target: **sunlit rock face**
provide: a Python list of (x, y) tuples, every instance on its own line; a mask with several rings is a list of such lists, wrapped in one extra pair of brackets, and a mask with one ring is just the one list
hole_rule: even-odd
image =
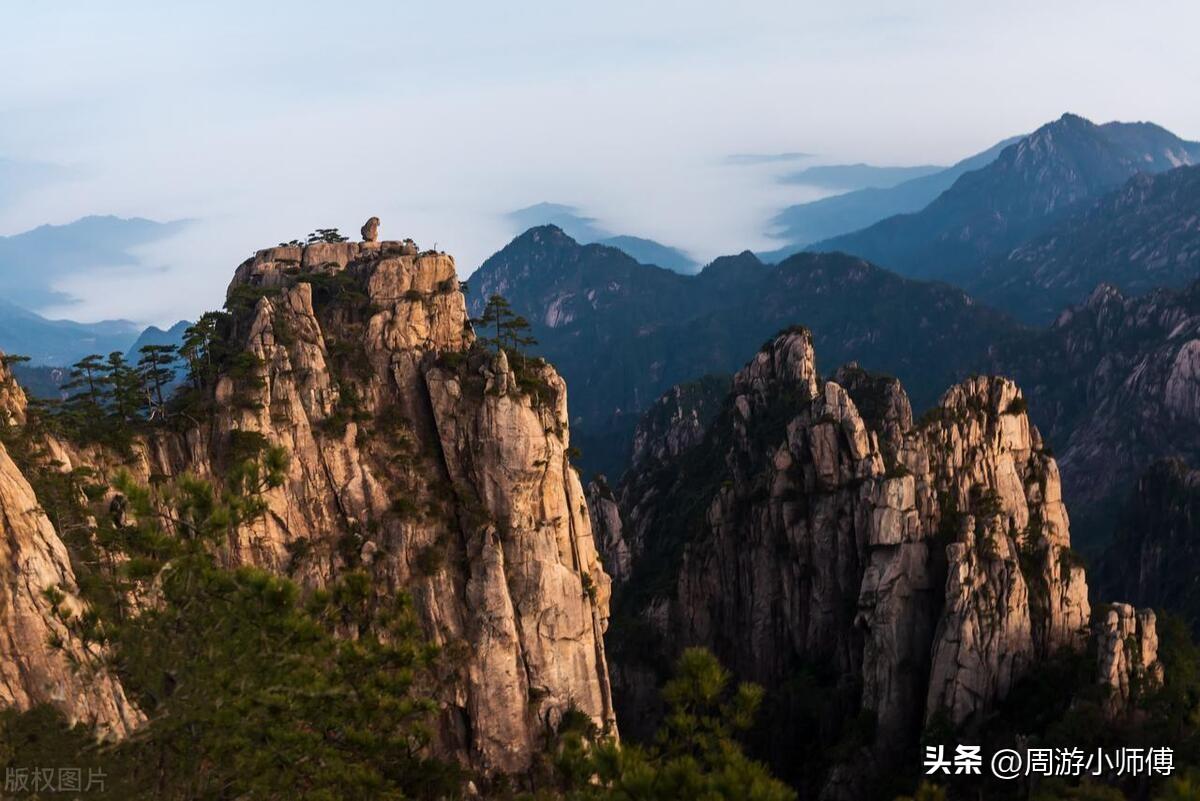
[[(238, 267), (228, 292), (234, 355), (211, 391), (211, 415), (180, 433), (165, 432), (137, 443), (130, 469), (141, 480), (190, 472), (219, 480), (247, 436), (285, 448), (290, 455), (285, 484), (266, 493), (268, 513), (239, 529), (219, 554), (227, 566), (254, 565), (287, 575), (309, 589), (327, 586), (349, 571), (366, 571), (380, 602), (407, 591), (429, 638), (443, 647), (444, 667), (434, 694), (440, 704), (438, 747), (486, 774), (526, 771), (567, 708), (578, 709), (615, 734), (604, 645), (610, 582), (597, 557), (585, 494), (570, 460), (566, 387), (553, 368), (541, 361), (512, 364), (476, 344), (451, 256), (404, 241), (320, 242), (262, 250)], [(73, 690), (62, 663), (44, 645), (55, 624), (41, 600), (46, 585), (71, 586), (70, 565), (60, 542), (19, 474), (0, 456), (0, 496), (6, 521), (0, 618), (0, 702), (25, 708), (40, 700), (54, 699), (75, 719), (96, 719), (120, 735), (135, 720), (114, 680), (86, 684), (87, 692)], [(110, 476), (120, 460), (112, 455), (55, 442), (64, 470), (87, 464)], [(15, 559), (24, 567), (8, 576)]]

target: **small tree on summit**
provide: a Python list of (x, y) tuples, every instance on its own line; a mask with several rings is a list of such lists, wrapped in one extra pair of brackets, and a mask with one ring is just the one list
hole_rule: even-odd
[[(522, 316), (515, 313), (507, 299), (498, 294), (493, 294), (489, 299), (481, 317), (472, 319), (472, 324), (483, 328), (482, 335), (478, 338), (481, 344), (492, 347), (497, 350), (510, 349), (520, 354), (524, 366), (524, 357), (521, 348), (537, 344), (537, 340), (530, 335), (530, 323)], [(493, 335), (487, 336), (489, 329)]]
[[(481, 316), (470, 321), (473, 325), (483, 329), (478, 341), (485, 346), (489, 346), (499, 350), (503, 345), (504, 325), (514, 314), (508, 301), (502, 296), (498, 294), (493, 294), (489, 298)], [(489, 327), (494, 332), (494, 336), (486, 336)]]
[(307, 236), (307, 243), (310, 244), (321, 242), (332, 243), (338, 243), (348, 241), (347, 237), (341, 234), (337, 228), (319, 228)]

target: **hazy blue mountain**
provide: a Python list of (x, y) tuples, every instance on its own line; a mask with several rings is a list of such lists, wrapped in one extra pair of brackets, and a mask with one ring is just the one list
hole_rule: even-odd
[(965, 287), (976, 296), (1031, 323), (1044, 324), (1054, 320), (1065, 307), (1083, 302), (1101, 282), (1117, 286), (1127, 295), (1140, 295), (1160, 287), (1183, 287), (1200, 277), (1200, 166), (1188, 166), (1156, 174), (1139, 173), (1119, 189), (1100, 198), (1083, 211), (1070, 216), (1000, 258), (987, 263), (976, 280)]
[(173, 345), (177, 347), (182, 343), (185, 332), (192, 324), (189, 320), (180, 320), (168, 329), (164, 330), (156, 326), (150, 326), (144, 329), (133, 344), (129, 348), (126, 354), (127, 359), (135, 362), (139, 357), (139, 352), (142, 347), (153, 345)]
[(1020, 138), (1014, 136), (940, 171), (908, 180), (886, 188), (866, 188), (785, 208), (772, 221), (779, 237), (791, 244), (777, 250), (758, 254), (765, 261), (776, 262), (813, 242), (857, 230), (894, 215), (920, 210), (951, 186), (964, 173), (982, 167), (995, 160), (1002, 150)]
[(694, 273), (698, 266), (687, 254), (680, 250), (648, 239), (630, 236), (615, 236), (597, 240), (597, 243), (620, 249), (642, 264), (655, 265), (681, 273)]
[(556, 226), (577, 242), (588, 244), (595, 243), (620, 249), (640, 263), (662, 267), (680, 273), (694, 273), (700, 266), (685, 252), (650, 239), (626, 235), (615, 235), (597, 226), (594, 218), (582, 216), (578, 208), (568, 205), (544, 202), (508, 213), (505, 217), (521, 231), (545, 225)]
[(1188, 142), (1151, 123), (1111, 123), (1099, 125), (1069, 113), (1005, 148), (992, 163), (961, 175), (954, 184), (919, 212), (890, 217), (862, 230), (813, 244), (811, 250), (849, 252), (910, 277), (945, 279), (968, 285), (986, 260), (1002, 255), (1102, 194), (1115, 189), (1138, 172), (1154, 173), (1200, 161), (1200, 143)]
[(40, 307), (67, 300), (64, 296), (52, 288), (55, 282), (66, 276), (95, 269), (133, 264), (136, 260), (131, 251), (136, 247), (170, 236), (186, 225), (186, 221), (162, 223), (140, 218), (121, 218), (110, 216), (89, 216), (65, 225), (44, 225), (29, 231), (0, 239), (0, 294), (10, 301), (25, 307)]
[(577, 207), (558, 203), (543, 202), (510, 212), (504, 216), (513, 226), (522, 231), (545, 225), (553, 225), (561, 229), (574, 239), (583, 242), (593, 242), (612, 236), (610, 232), (598, 227), (595, 219), (583, 216)]
[(27, 363), (15, 363), (11, 368), (13, 374), (19, 384), (28, 396), (45, 399), (61, 398), (64, 393), (60, 390), (61, 385), (68, 377), (69, 370), (65, 367), (53, 367), (42, 365), (31, 365)]
[(872, 187), (877, 188), (889, 188), (910, 180), (946, 170), (945, 166), (926, 165), (918, 166), (878, 166), (862, 163), (844, 165), (820, 165), (806, 168), (780, 177), (780, 182), (813, 186), (843, 192)]
[(0, 300), (0, 349), (6, 353), (29, 356), (33, 365), (61, 366), (70, 364), (91, 353), (107, 354), (114, 351), (125, 352), (136, 339), (140, 331), (139, 327), (130, 321), (116, 320), (93, 323), (80, 323), (68, 320), (50, 320), (5, 300)]

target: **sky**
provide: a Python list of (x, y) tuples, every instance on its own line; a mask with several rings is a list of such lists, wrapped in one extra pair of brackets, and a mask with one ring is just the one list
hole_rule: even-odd
[(773, 246), (766, 223), (782, 206), (816, 197), (814, 189), (773, 180), (803, 161), (758, 157), (811, 153), (811, 163), (947, 164), (1071, 111), (1096, 121), (1150, 119), (1187, 138), (1200, 139), (1200, 61), (1194, 55), (1200, 3), (1166, 1), (1138, 6), (1104, 0), (1039, 2), (681, 2), (269, 2), (211, 0), (201, 3), (0, 0), (0, 237), (97, 213), (193, 222), (175, 236), (140, 247), (131, 265), (83, 270), (54, 287), (71, 299), (42, 312), (84, 320), (115, 316), (163, 324), (219, 306), (233, 268), (255, 250), (331, 225), (355, 234), (366, 217), (379, 215), (384, 238), (410, 237), (452, 253), (464, 277), (512, 236), (506, 212), (543, 201), (573, 204), (610, 231), (652, 238), (685, 249), (701, 262), (725, 253)]

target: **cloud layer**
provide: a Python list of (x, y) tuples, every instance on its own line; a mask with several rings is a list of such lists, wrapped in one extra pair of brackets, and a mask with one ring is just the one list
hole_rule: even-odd
[(1104, 2), (969, 4), (935, 1), (902, 16), (881, 0), (835, 9), (828, 4), (768, 3), (474, 3), (233, 3), (22, 4), (7, 11), (0, 71), (23, 79), (0, 83), (0, 155), (19, 162), (82, 165), (80, 172), (23, 189), (19, 202), (0, 203), (0, 235), (98, 213), (198, 221), (176, 238), (139, 249), (139, 269), (74, 276), (59, 288), (83, 300), (57, 308), (84, 319), (119, 315), (163, 324), (219, 304), (231, 270), (254, 249), (331, 225), (352, 231), (373, 213), (382, 217), (384, 236), (408, 236), (453, 252), (464, 275), (507, 240), (506, 211), (546, 200), (569, 199), (603, 228), (680, 245), (701, 258), (772, 245), (762, 232), (778, 208), (817, 196), (812, 189), (773, 180), (790, 162), (768, 159), (730, 164), (728, 155), (818, 153), (825, 161), (895, 164), (947, 163), (1071, 110), (1098, 120), (1151, 118), (1185, 136), (1200, 136), (1200, 108), (1189, 101), (1200, 74), (1191, 39), (1200, 15), (1193, 2), (1164, 2), (1153, 15), (1132, 16), (1127, 4)]

